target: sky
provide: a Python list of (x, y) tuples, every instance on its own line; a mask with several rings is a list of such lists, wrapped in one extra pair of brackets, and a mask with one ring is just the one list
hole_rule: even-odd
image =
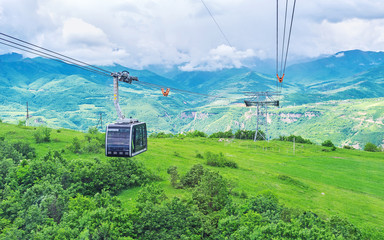
[[(207, 70), (246, 66), (256, 59), (276, 59), (276, 1), (271, 0), (114, 0), (0, 0), (0, 31), (4, 33), (92, 64), (109, 65), (116, 63), (132, 68), (141, 69), (158, 64), (166, 69), (175, 66), (184, 71)], [(297, 0), (290, 44), (288, 62), (334, 54), (341, 51), (357, 49), (368, 51), (384, 51), (384, 0)], [(19, 52), (30, 58), (35, 56), (0, 45), (0, 54), (11, 52)], [(279, 0), (280, 9), (279, 19), (284, 19), (284, 0)], [(220, 28), (220, 30), (203, 4), (207, 6)], [(282, 33), (283, 22), (279, 21), (280, 33)], [(289, 0), (289, 9), (293, 8), (293, 0)]]

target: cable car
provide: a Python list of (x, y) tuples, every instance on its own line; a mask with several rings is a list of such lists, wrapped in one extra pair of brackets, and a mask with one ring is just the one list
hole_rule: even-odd
[(145, 152), (147, 149), (147, 134), (146, 123), (135, 120), (130, 119), (129, 121), (124, 121), (113, 123), (108, 125), (106, 129), (106, 139), (105, 150), (106, 156), (113, 157), (132, 157), (141, 153)]

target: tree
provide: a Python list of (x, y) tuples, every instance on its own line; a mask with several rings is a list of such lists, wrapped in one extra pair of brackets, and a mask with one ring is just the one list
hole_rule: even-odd
[(39, 127), (35, 133), (33, 134), (36, 141), (36, 143), (50, 142), (51, 141), (50, 136), (51, 131), (53, 130), (46, 127)]
[(335, 152), (336, 148), (334, 144), (333, 144), (331, 140), (325, 140), (321, 145), (325, 147), (331, 147), (333, 152), (334, 150)]
[(374, 144), (370, 142), (368, 142), (364, 147), (364, 151), (374, 152), (378, 152), (380, 151), (378, 147)]
[(170, 174), (170, 178), (171, 184), (174, 188), (179, 188), (180, 186), (179, 179), (179, 175), (177, 169), (177, 167), (175, 166), (170, 166), (167, 171), (168, 174)]
[(331, 140), (326, 140), (320, 145), (327, 147), (334, 147), (334, 145)]
[(200, 181), (194, 191), (192, 198), (199, 208), (204, 214), (208, 214), (223, 209), (231, 201), (229, 197), (229, 191), (227, 187), (227, 183), (219, 173), (210, 171), (205, 171)]

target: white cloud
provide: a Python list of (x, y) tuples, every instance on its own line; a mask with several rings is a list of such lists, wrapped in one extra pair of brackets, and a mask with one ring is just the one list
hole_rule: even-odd
[(253, 49), (248, 49), (244, 51), (240, 51), (233, 47), (228, 46), (223, 44), (214, 49), (210, 49), (208, 56), (203, 58), (192, 61), (180, 67), (181, 70), (186, 71), (192, 71), (196, 70), (205, 71), (211, 71), (219, 69), (230, 68), (239, 68), (243, 66), (242, 60), (243, 61), (255, 56)]
[[(204, 0), (233, 47), (226, 46), (226, 41), (200, 1), (192, 0), (139, 0), (110, 0), (106, 1), (80, 0), (0, 0), (0, 30), (6, 33), (93, 64), (110, 64), (114, 62), (133, 68), (144, 68), (150, 64), (181, 65), (183, 70), (200, 69), (215, 69), (241, 66), (249, 57), (275, 58), (275, 1), (265, 0), (240, 0), (236, 1), (224, 0)], [(384, 50), (384, 2), (380, 0), (306, 0), (298, 1), (292, 35), (288, 61), (293, 58), (312, 57), (351, 49), (374, 50), (372, 51)], [(0, 45), (0, 52), (4, 53), (11, 50), (7, 47)]]

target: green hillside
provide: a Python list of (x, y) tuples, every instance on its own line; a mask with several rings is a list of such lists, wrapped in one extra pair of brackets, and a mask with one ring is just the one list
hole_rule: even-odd
[[(54, 239), (85, 238), (92, 239), (115, 239), (122, 237), (143, 239), (176, 238), (192, 239), (235, 238), (263, 239), (279, 238), (294, 239), (300, 238), (343, 239), (384, 239), (384, 233), (384, 191), (382, 187), (384, 152), (376, 153), (336, 148), (336, 152), (323, 146), (277, 141), (254, 141), (231, 139), (192, 138), (181, 135), (174, 138), (149, 138), (148, 151), (132, 159), (104, 157), (103, 148), (104, 134), (91, 132), (87, 134), (65, 129), (53, 130), (0, 123), (1, 182), (0, 189), (0, 239)], [(186, 178), (196, 164), (200, 164), (204, 170), (198, 184), (194, 186), (187, 184), (192, 178)], [(207, 166), (208, 159), (213, 159), (235, 163), (238, 168)], [(36, 143), (35, 136), (45, 131), (49, 132), (50, 142)], [(205, 205), (209, 196), (213, 196), (211, 204)]]

